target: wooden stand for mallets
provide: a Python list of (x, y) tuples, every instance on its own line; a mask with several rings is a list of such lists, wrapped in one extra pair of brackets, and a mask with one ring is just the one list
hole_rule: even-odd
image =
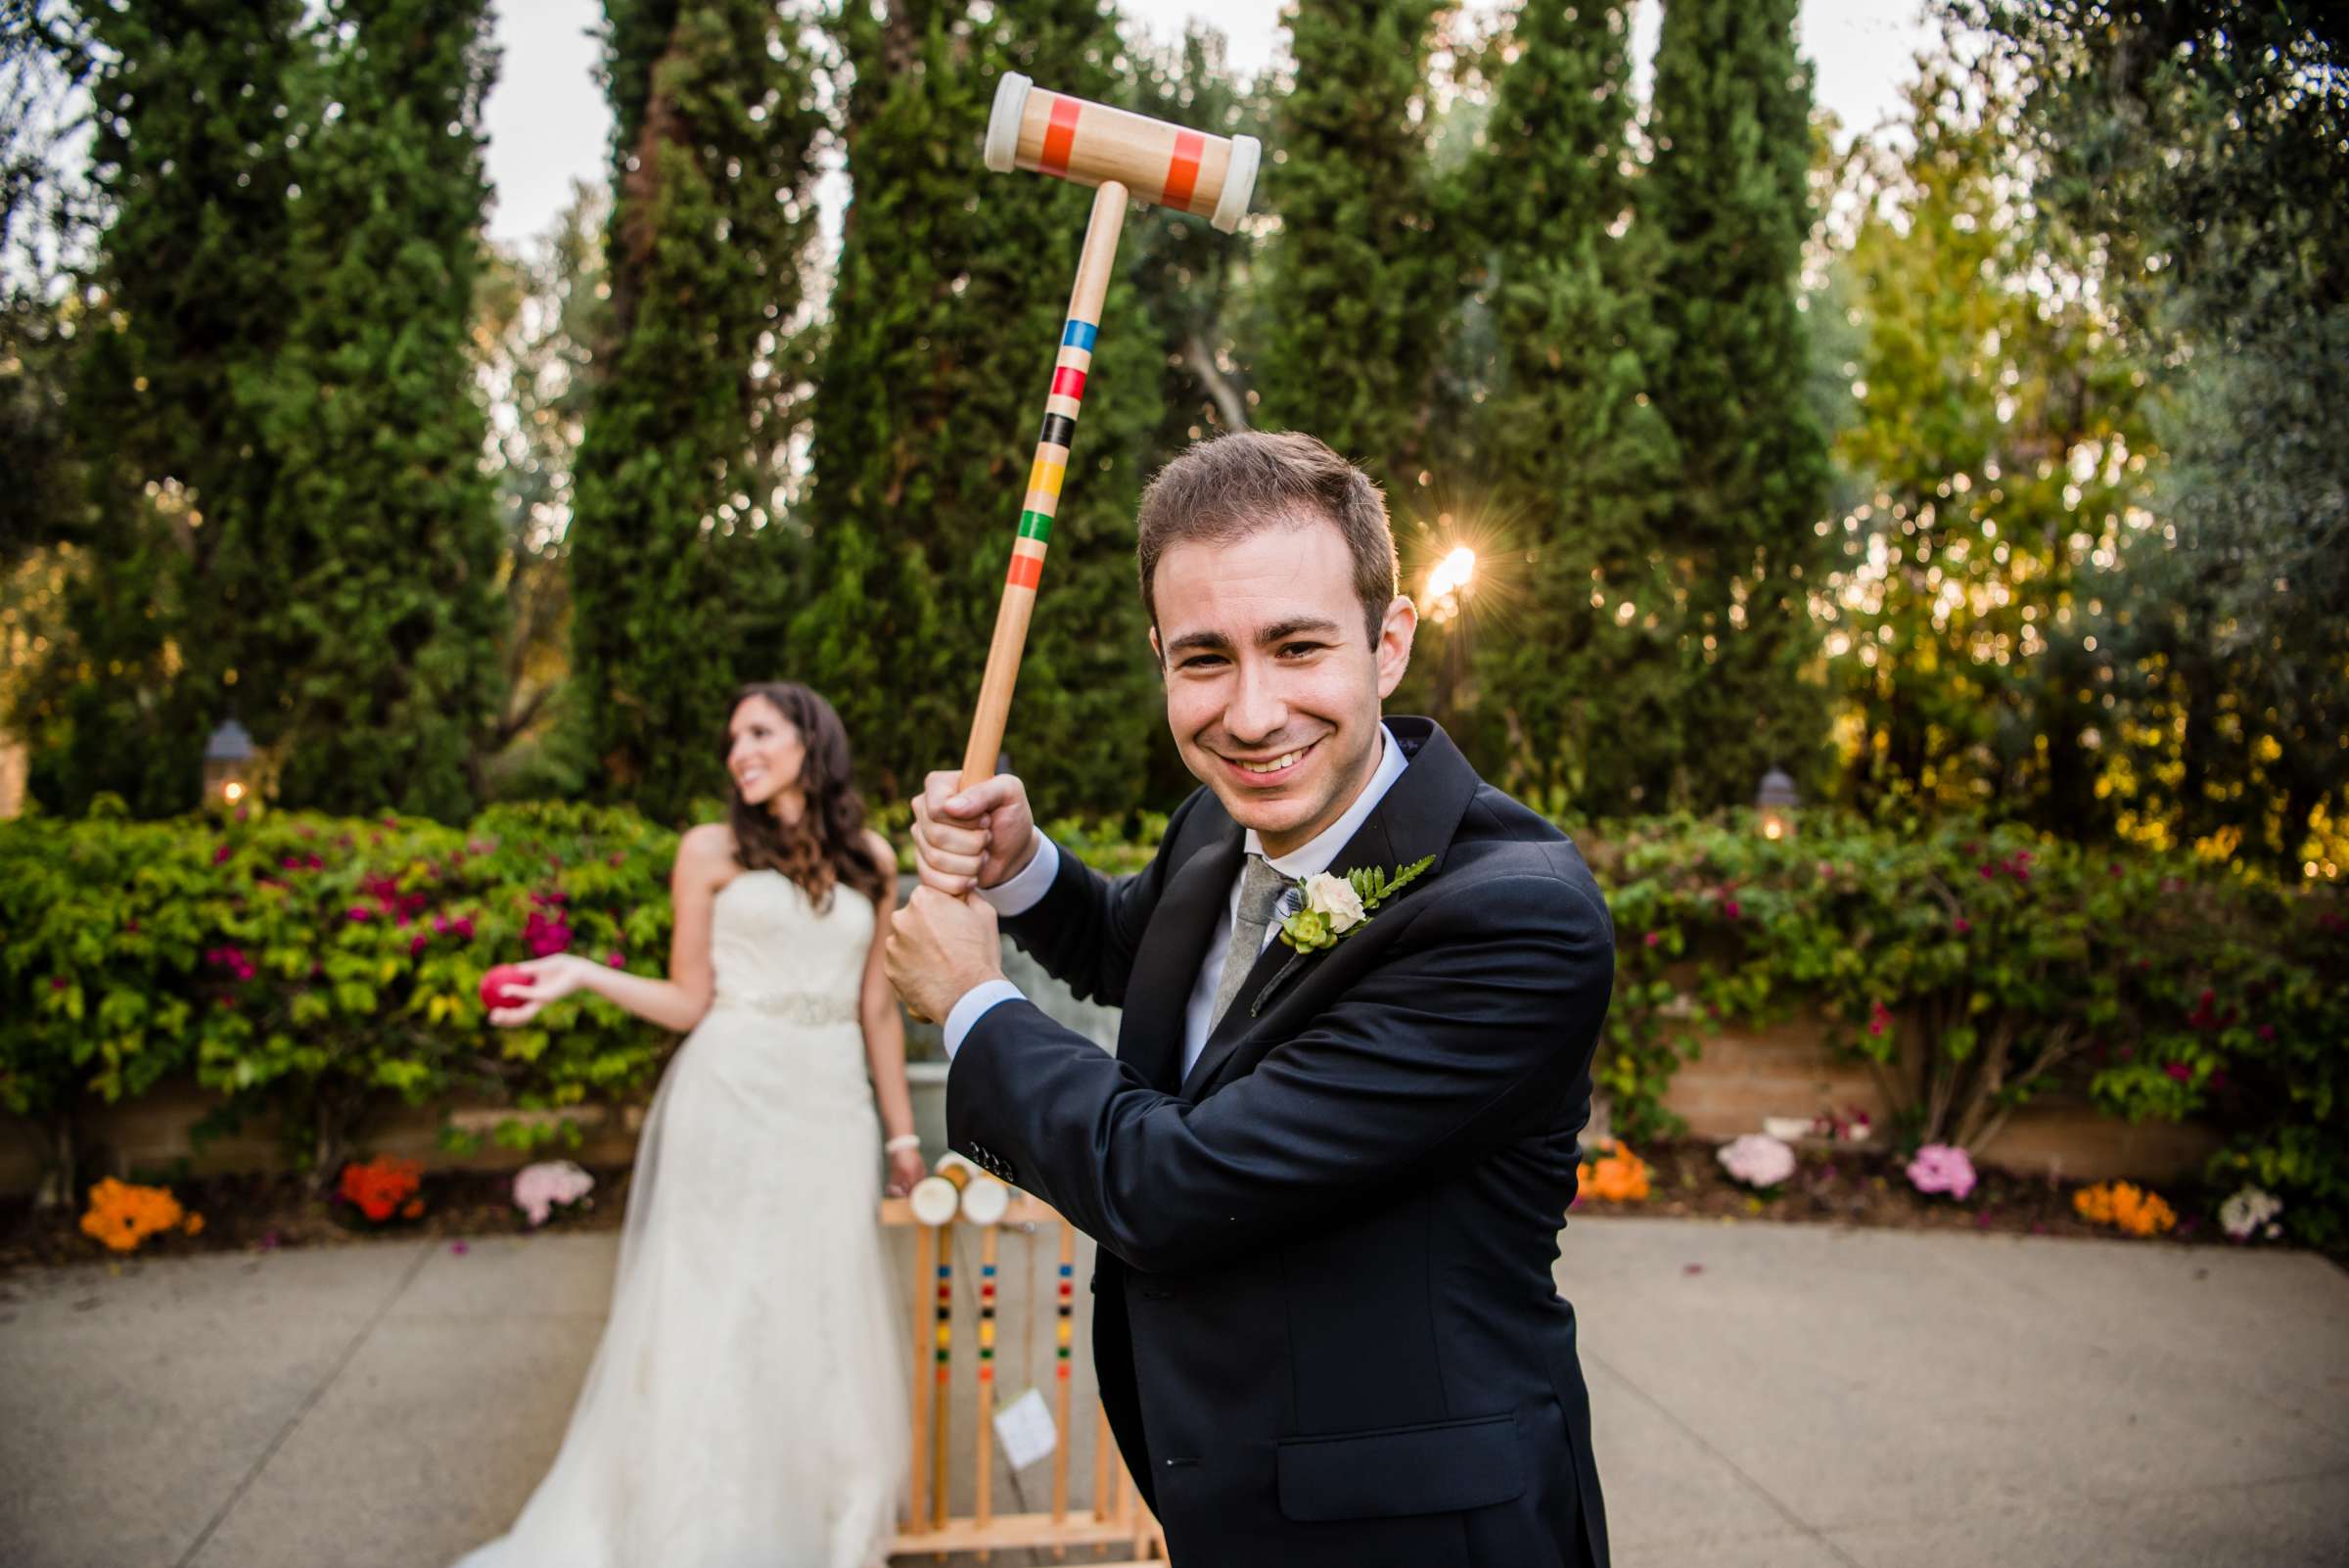
[(999, 83), (987, 139), (986, 161), (993, 171), (1030, 170), (1096, 188), (1019, 521), (1018, 530), (958, 783), (965, 789), (994, 774), (1054, 517), (1071, 458), (1073, 440), (1128, 201), (1136, 198), (1208, 217), (1216, 228), (1229, 233), (1245, 214), (1262, 156), (1253, 137), (1216, 137), (1094, 103), (1036, 88), (1025, 76), (1010, 72)]
[[(954, 1226), (974, 1223), (965, 1215), (939, 1226), (920, 1222), (906, 1199), (887, 1200), (880, 1209), (883, 1225), (915, 1229), (915, 1262), (911, 1326), (916, 1371), (911, 1381), (911, 1488), (906, 1522), (892, 1545), (893, 1558), (975, 1551), (983, 1560), (996, 1550), (1048, 1547), (1059, 1557), (1071, 1547), (1120, 1547), (1131, 1553), (1128, 1561), (1102, 1568), (1135, 1568), (1165, 1557), (1164, 1537), (1111, 1443), (1106, 1415), (1095, 1405), (1090, 1510), (1073, 1513), (1070, 1507), (1073, 1400), (1075, 1230), (1057, 1212), (1029, 1194), (1015, 1192), (997, 1223), (979, 1225), (980, 1270), (974, 1355), (961, 1358), (972, 1399), (967, 1413), (973, 1444), (973, 1509), (959, 1516), (949, 1511), (949, 1453), (957, 1416), (952, 1270)], [(992, 1505), (994, 1369), (997, 1349), (999, 1238), (1002, 1225), (1058, 1229), (1053, 1331), (1056, 1433), (1049, 1510), (997, 1514)], [(1039, 1293), (1030, 1292), (1016, 1330), (1020, 1344), (1033, 1343)]]

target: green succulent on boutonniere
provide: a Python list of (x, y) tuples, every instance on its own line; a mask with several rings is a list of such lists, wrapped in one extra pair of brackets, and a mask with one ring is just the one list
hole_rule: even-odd
[(1425, 872), (1435, 862), (1432, 855), (1390, 872), (1360, 867), (1342, 877), (1324, 871), (1293, 883), (1303, 905), (1281, 920), (1280, 940), (1301, 954), (1309, 954), (1334, 945), (1368, 922), (1371, 912)]

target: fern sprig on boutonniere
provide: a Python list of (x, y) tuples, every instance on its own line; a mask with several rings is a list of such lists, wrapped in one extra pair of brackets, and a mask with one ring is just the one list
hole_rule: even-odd
[(1282, 918), (1279, 939), (1300, 954), (1309, 954), (1331, 946), (1367, 924), (1373, 910), (1405, 889), (1434, 864), (1432, 855), (1389, 872), (1367, 867), (1355, 869), (1342, 878), (1327, 871), (1297, 880), (1294, 886), (1302, 900), (1301, 907)]

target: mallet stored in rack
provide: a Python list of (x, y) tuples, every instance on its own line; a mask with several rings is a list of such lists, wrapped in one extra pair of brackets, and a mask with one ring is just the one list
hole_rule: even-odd
[(1021, 513), (1018, 530), (959, 781), (965, 789), (993, 774), (1068, 461), (1128, 200), (1138, 199), (1209, 218), (1214, 228), (1230, 233), (1247, 210), (1262, 153), (1254, 137), (1217, 137), (1034, 86), (1026, 75), (1007, 73), (999, 82), (986, 141), (986, 163), (993, 172), (1034, 171), (1096, 188)]

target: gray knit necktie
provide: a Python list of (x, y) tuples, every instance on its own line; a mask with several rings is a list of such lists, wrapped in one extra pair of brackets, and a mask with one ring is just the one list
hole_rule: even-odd
[(1265, 935), (1288, 881), (1261, 855), (1248, 856), (1242, 880), (1239, 901), (1219, 981), (1209, 1027), (1211, 1035), (1220, 1023), (1261, 953)]

